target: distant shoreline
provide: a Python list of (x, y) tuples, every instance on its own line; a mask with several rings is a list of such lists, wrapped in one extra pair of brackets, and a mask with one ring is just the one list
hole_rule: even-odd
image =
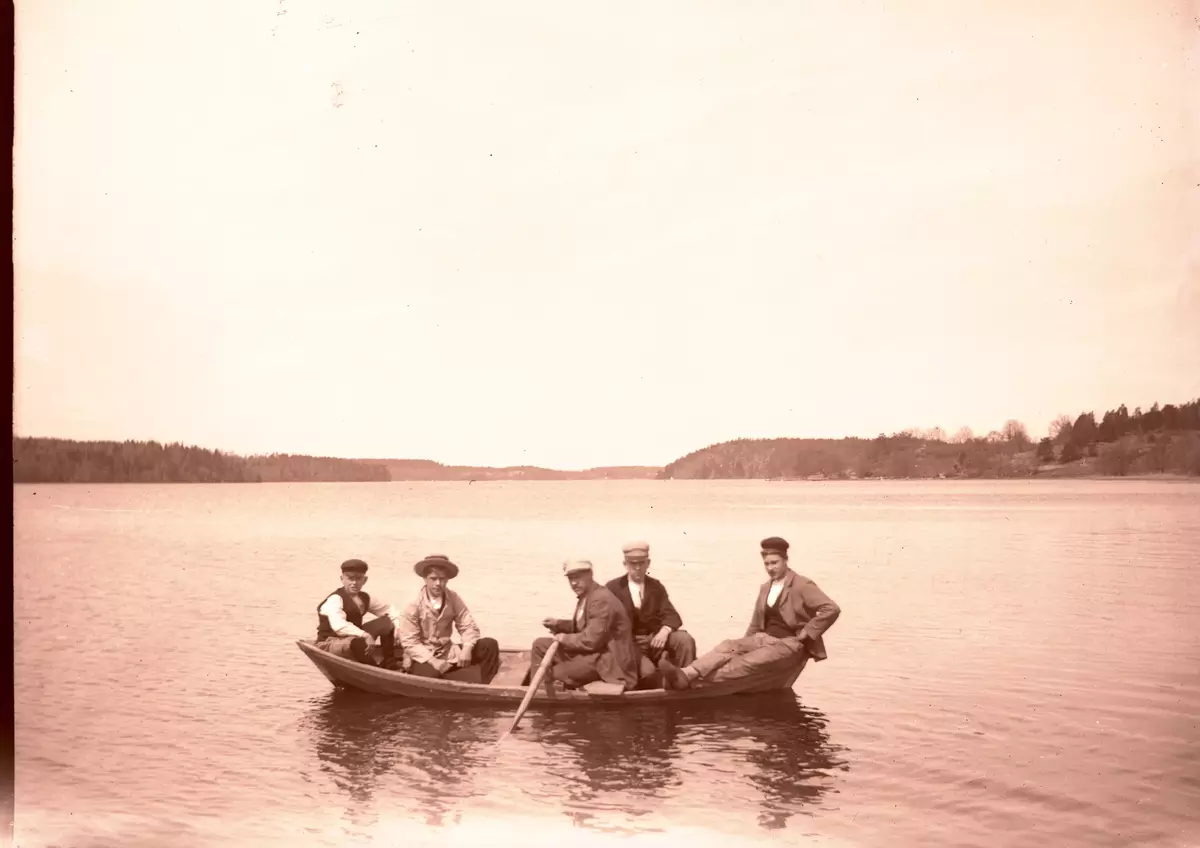
[[(424, 459), (354, 459), (284, 454), (242, 456), (178, 443), (95, 441), (13, 436), (13, 484), (48, 484), (346, 482), (463, 482), (621, 480), (761, 480), (779, 482), (1012, 479), (1078, 479), (1181, 480), (1200, 478), (1200, 424), (1194, 429), (1163, 429), (1106, 438), (1098, 434), (1086, 441), (1053, 443), (1049, 438), (1035, 446), (1022, 432), (953, 441), (904, 433), (872, 439), (743, 439), (709, 446), (662, 466), (601, 466), (578, 471), (563, 471), (535, 466), (451, 466)], [(1194, 403), (1180, 408), (1190, 416), (1200, 411)]]

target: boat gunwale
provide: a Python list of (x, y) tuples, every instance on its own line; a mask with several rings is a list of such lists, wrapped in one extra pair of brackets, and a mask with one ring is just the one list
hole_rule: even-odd
[[(440, 700), (496, 704), (522, 701), (527, 691), (526, 686), (473, 683), (421, 677), (365, 664), (321, 650), (313, 640), (297, 639), (297, 645), (332, 683), (374, 693), (420, 700)], [(583, 690), (548, 691), (542, 686), (534, 695), (533, 702), (540, 705), (633, 704), (696, 700), (790, 688), (808, 663), (806, 657), (797, 662), (780, 663), (765, 671), (734, 680), (693, 689), (679, 690), (658, 689), (628, 690), (619, 695), (593, 694)], [(379, 684), (378, 688), (367, 688), (341, 677), (334, 669), (346, 671)], [(524, 649), (501, 649), (502, 654), (529, 654)]]

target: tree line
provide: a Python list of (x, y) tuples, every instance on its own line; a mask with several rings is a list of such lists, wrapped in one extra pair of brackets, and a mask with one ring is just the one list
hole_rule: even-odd
[(13, 436), (13, 483), (250, 483), (273, 482), (386, 482), (391, 478), (385, 465), (345, 459), (284, 454), (244, 456), (177, 443), (161, 444), (155, 441), (102, 441), (84, 442), (62, 439)]
[(1139, 408), (1130, 414), (1125, 405), (1106, 412), (1098, 423), (1092, 411), (1075, 417), (1061, 416), (1051, 425), (1050, 434), (1035, 445), (1024, 424), (1014, 419), (981, 437), (964, 427), (948, 438), (941, 428), (907, 430), (870, 439), (738, 439), (697, 450), (663, 467), (659, 479), (756, 479), (985, 478), (1106, 475), (1119, 476), (1144, 473), (1174, 473), (1200, 476), (1200, 399), (1179, 405), (1153, 406), (1145, 413)]

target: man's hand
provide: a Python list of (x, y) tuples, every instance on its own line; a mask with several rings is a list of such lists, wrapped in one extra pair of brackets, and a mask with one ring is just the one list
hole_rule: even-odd
[(473, 646), (460, 646), (459, 655), (457, 661), (458, 667), (465, 668), (471, 664), (472, 650)]
[(376, 642), (376, 637), (366, 632), (364, 632), (361, 638), (364, 640), (366, 649), (368, 652), (374, 649)]
[(451, 663), (445, 660), (434, 658), (429, 661), (430, 665), (442, 675), (452, 668)]
[(663, 650), (666, 646), (668, 637), (671, 632), (670, 628), (664, 625), (654, 636), (650, 642), (652, 649), (657, 652)]
[(547, 629), (552, 631), (557, 620), (551, 617), (547, 617), (542, 619), (542, 626)]
[(565, 636), (565, 634), (558, 633), (553, 636), (554, 641), (561, 644)]

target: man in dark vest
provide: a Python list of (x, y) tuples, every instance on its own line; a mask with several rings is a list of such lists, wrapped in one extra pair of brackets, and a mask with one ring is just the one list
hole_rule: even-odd
[[(359, 559), (349, 559), (341, 565), (341, 587), (327, 596), (318, 607), (318, 628), (316, 646), (337, 656), (351, 658), (363, 663), (374, 665), (371, 653), (377, 639), (382, 650), (383, 667), (395, 670), (401, 666), (394, 653), (395, 633), (400, 621), (399, 612), (391, 605), (379, 598), (372, 599), (363, 589), (367, 579), (368, 564)], [(377, 617), (364, 623), (364, 616), (369, 613)]]
[(606, 586), (622, 603), (631, 620), (635, 642), (640, 652), (639, 689), (661, 688), (662, 680), (656, 666), (657, 661), (665, 655), (674, 665), (681, 667), (689, 665), (697, 657), (694, 638), (682, 629), (682, 620), (672, 603), (665, 587), (660, 581), (648, 576), (650, 562), (648, 542), (637, 541), (622, 546), (626, 575), (609, 581)]
[(803, 652), (816, 661), (823, 661), (827, 656), (822, 635), (839, 617), (841, 610), (813, 581), (791, 570), (788, 564), (788, 542), (780, 537), (771, 537), (761, 541), (761, 556), (769, 580), (760, 587), (751, 621), (744, 637), (721, 642), (714, 649), (683, 668), (678, 667), (665, 658), (658, 662), (667, 688), (682, 689), (744, 677), (763, 667)]

